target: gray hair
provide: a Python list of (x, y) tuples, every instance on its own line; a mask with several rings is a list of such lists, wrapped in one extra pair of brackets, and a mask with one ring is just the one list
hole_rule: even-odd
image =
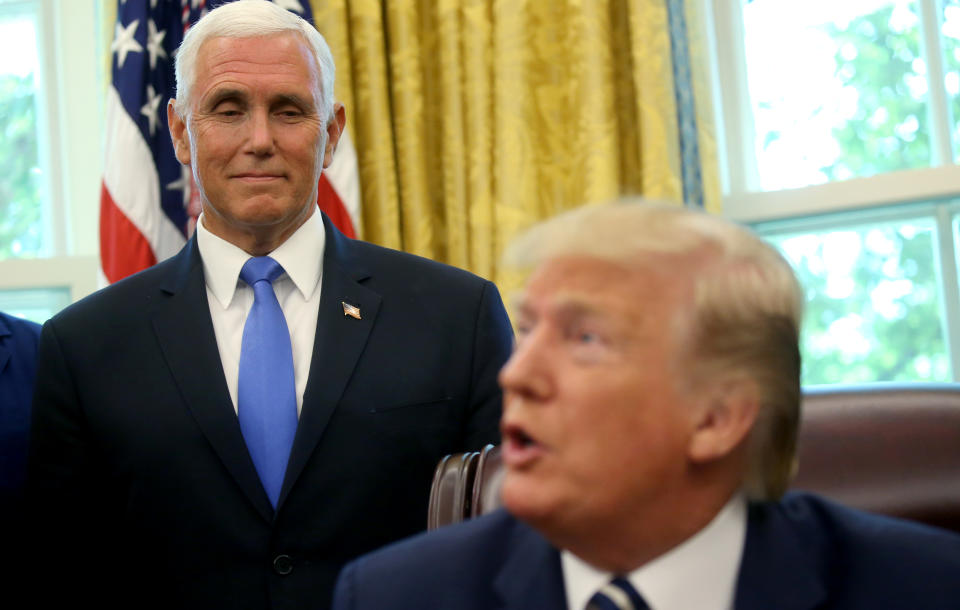
[(756, 499), (775, 499), (785, 491), (794, 473), (801, 400), (799, 337), (804, 297), (793, 270), (784, 258), (771, 246), (745, 228), (715, 215), (636, 199), (625, 199), (617, 204), (581, 207), (535, 226), (512, 243), (504, 255), (505, 266), (528, 270), (546, 261), (565, 256), (589, 256), (627, 265), (635, 264), (643, 255), (696, 256), (697, 265), (690, 279), (694, 294), (689, 366), (690, 382), (713, 379), (733, 373), (751, 379), (758, 389), (761, 410), (750, 434), (749, 465), (743, 481), (747, 494)]
[(321, 115), (327, 122), (332, 117), (334, 102), (333, 94), (335, 70), (332, 54), (323, 36), (307, 21), (269, 1), (263, 0), (238, 0), (217, 7), (199, 20), (186, 34), (176, 54), (175, 69), (177, 87), (174, 108), (180, 117), (186, 117), (190, 107), (190, 97), (195, 81), (195, 68), (197, 55), (204, 42), (216, 37), (239, 38), (250, 38), (286, 33), (294, 33), (302, 36), (312, 50), (320, 71), (320, 83)]

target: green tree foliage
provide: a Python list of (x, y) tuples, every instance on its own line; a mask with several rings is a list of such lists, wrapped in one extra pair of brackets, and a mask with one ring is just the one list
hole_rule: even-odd
[(924, 81), (925, 76), (917, 72), (918, 67), (923, 71), (920, 31), (915, 22), (908, 27), (898, 26), (894, 19), (894, 5), (888, 5), (880, 10), (853, 20), (843, 29), (834, 24), (825, 25), (828, 34), (838, 43), (836, 76), (846, 86), (855, 89), (858, 100), (856, 115), (832, 131), (842, 153), (834, 164), (823, 168), (830, 179), (842, 179), (854, 176), (866, 176), (889, 171), (929, 166), (931, 150), (925, 88), (916, 84)]
[[(908, 10), (914, 19), (906, 20), (896, 17), (893, 4), (851, 21), (844, 28), (832, 23), (825, 26), (827, 32), (838, 44), (835, 75), (846, 86), (855, 90), (858, 101), (856, 114), (844, 124), (834, 129), (833, 133), (841, 152), (835, 163), (822, 169), (830, 179), (844, 179), (853, 176), (866, 176), (902, 169), (928, 167), (931, 163), (931, 129), (927, 107), (926, 67), (923, 58), (921, 32), (916, 2), (899, 10)], [(960, 40), (950, 36), (941, 36), (945, 58), (954, 58), (960, 51)], [(953, 118), (960, 117), (960, 100), (955, 96), (949, 101)], [(930, 86), (943, 86), (942, 82)]]
[(879, 225), (812, 235), (775, 237), (774, 241), (791, 261), (806, 292), (807, 301), (802, 342), (804, 384), (852, 383), (876, 381), (948, 381), (950, 376), (945, 337), (942, 331), (938, 280), (934, 255), (936, 248), (933, 222), (916, 221), (903, 223)]
[(33, 75), (24, 76), (0, 75), (0, 258), (4, 258), (33, 253), (40, 249), (42, 237), (42, 205), (36, 129), (37, 122)]

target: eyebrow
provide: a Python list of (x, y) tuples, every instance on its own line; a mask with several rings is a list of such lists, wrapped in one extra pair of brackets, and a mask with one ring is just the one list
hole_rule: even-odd
[(248, 97), (243, 90), (236, 88), (226, 88), (217, 90), (208, 98), (206, 103), (208, 108), (214, 108), (224, 101), (231, 99), (239, 99), (244, 100)]
[(313, 100), (304, 98), (296, 94), (279, 94), (271, 103), (271, 105), (276, 105), (291, 104), (306, 110), (316, 110), (316, 105)]
[[(589, 299), (581, 295), (569, 294), (565, 294), (561, 293), (550, 300), (549, 306), (559, 314), (567, 317), (572, 316), (581, 316), (599, 315), (604, 313), (605, 309)], [(512, 306), (518, 313), (522, 314), (530, 311), (531, 309), (526, 300), (526, 294), (520, 293), (511, 298)]]

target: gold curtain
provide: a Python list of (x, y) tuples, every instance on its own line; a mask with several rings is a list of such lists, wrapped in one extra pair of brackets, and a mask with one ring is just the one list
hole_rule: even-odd
[[(716, 213), (720, 208), (713, 119), (705, 77), (703, 24), (692, 0), (311, 0), (315, 21), (331, 46), (337, 65), (336, 97), (345, 104), (358, 155), (365, 239), (466, 268), (504, 285), (495, 263), (507, 240), (524, 226), (568, 208), (630, 194), (679, 202), (691, 197), (686, 184), (697, 180), (699, 204)], [(678, 99), (688, 109), (687, 123), (678, 120)]]

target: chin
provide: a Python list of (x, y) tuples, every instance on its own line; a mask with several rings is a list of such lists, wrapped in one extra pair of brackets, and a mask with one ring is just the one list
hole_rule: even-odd
[(552, 500), (549, 493), (528, 474), (512, 472), (508, 470), (501, 491), (501, 498), (506, 509), (515, 517), (536, 527), (540, 524), (550, 521), (556, 512), (557, 502)]

